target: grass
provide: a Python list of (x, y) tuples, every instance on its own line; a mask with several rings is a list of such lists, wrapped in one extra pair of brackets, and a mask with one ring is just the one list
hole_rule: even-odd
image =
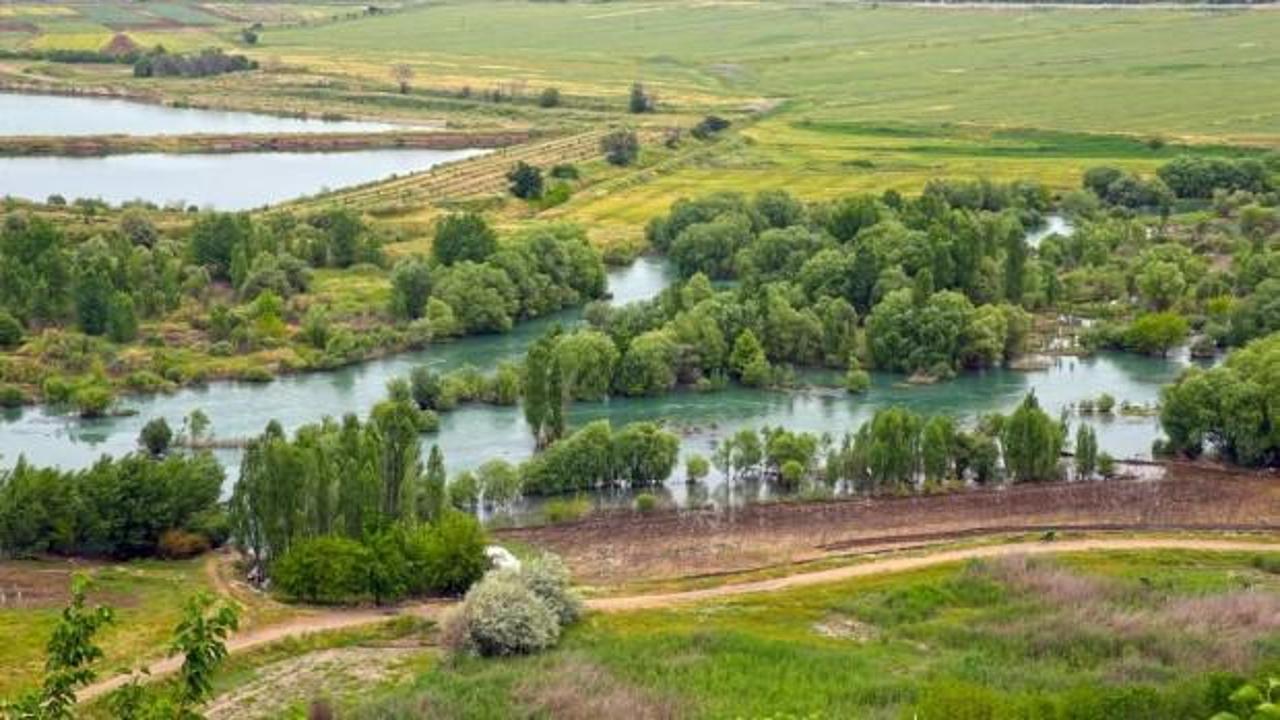
[[(62, 561), (9, 561), (2, 564), (6, 576), (29, 576), (51, 595), (34, 601), (31, 606), (0, 606), (0, 637), (4, 638), (0, 661), (0, 697), (8, 697), (37, 681), (42, 671), (45, 645), (55, 625), (69, 586), (71, 570), (83, 572), (94, 580), (89, 602), (101, 602), (115, 608), (116, 620), (101, 632), (99, 640), (106, 656), (98, 668), (101, 677), (133, 667), (144, 659), (154, 659), (162, 653), (179, 619), (184, 601), (192, 594), (209, 586), (200, 559), (173, 562), (141, 561), (119, 564), (78, 566)], [(8, 593), (12, 602), (14, 596), (11, 587)]]
[[(1164, 551), (1160, 552), (1087, 554), (1023, 563), (1013, 559), (938, 568), (670, 610), (592, 616), (568, 634), (558, 651), (539, 657), (503, 660), (465, 660), (427, 673), (386, 703), (411, 708), (410, 698), (442, 717), (492, 718), (535, 715), (557, 707), (556, 717), (585, 717), (601, 696), (625, 697), (638, 717), (976, 717), (1208, 717), (1225, 690), (1253, 672), (1280, 667), (1280, 628), (1276, 624), (1280, 578), (1252, 567), (1249, 555)], [(597, 678), (606, 689), (567, 695), (556, 688), (565, 669)]]

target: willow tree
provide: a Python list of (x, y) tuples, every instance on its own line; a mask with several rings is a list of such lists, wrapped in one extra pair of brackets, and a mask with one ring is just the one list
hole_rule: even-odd
[(1040, 408), (1034, 393), (1029, 393), (1020, 405), (1005, 421), (1001, 436), (1007, 470), (1015, 482), (1028, 482), (1052, 480), (1059, 478), (1059, 462), (1065, 435), (1063, 427)]

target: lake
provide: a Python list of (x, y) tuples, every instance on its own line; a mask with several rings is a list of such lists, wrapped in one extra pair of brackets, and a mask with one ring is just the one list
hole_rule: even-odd
[(396, 175), (422, 171), (445, 162), (456, 161), (488, 152), (484, 150), (381, 149), (337, 152), (253, 152), (222, 154), (172, 154), (150, 153), (88, 157), (0, 157), (0, 198), (7, 195), (42, 202), (55, 193), (70, 201), (79, 198), (97, 198), (113, 204), (142, 199), (159, 205), (182, 204), (226, 210), (246, 210), (328, 190), (366, 183)]
[(161, 135), (275, 133), (378, 132), (404, 128), (406, 126), (380, 122), (285, 117), (246, 112), (180, 108), (113, 98), (81, 97), (0, 92), (0, 136), (18, 136)]

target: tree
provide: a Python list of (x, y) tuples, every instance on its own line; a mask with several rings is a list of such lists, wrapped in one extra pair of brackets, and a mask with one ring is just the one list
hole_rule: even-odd
[(657, 395), (673, 387), (676, 381), (675, 365), (679, 348), (669, 333), (662, 331), (649, 331), (632, 340), (622, 358), (615, 383), (618, 390), (625, 396)]
[(1184, 341), (1189, 331), (1188, 321), (1178, 314), (1170, 312), (1160, 312), (1141, 315), (1131, 323), (1125, 334), (1126, 343), (1137, 352), (1167, 356), (1169, 350)]
[(182, 619), (176, 629), (170, 652), (183, 655), (184, 660), (179, 672), (179, 682), (176, 694), (178, 710), (177, 717), (188, 720), (201, 717), (194, 711), (211, 697), (213, 689), (212, 682), (213, 674), (228, 654), (226, 642), (231, 632), (238, 628), (238, 613), (233, 605), (222, 603), (215, 605), (213, 597), (200, 592), (187, 602)]
[(118, 343), (127, 343), (136, 339), (138, 331), (138, 323), (134, 308), (133, 298), (129, 294), (122, 292), (117, 292), (112, 295), (108, 308), (107, 325), (107, 333), (111, 340)]
[(919, 462), (921, 418), (904, 408), (892, 407), (877, 411), (870, 422), (867, 451), (867, 463), (873, 491), (887, 487), (894, 488), (908, 487), (914, 483)]
[(1095, 430), (1089, 425), (1082, 422), (1077, 429), (1074, 452), (1074, 461), (1077, 479), (1090, 479), (1098, 468), (1098, 444)]
[(566, 396), (575, 400), (602, 400), (608, 395), (620, 355), (614, 342), (604, 333), (594, 330), (580, 330), (561, 337), (555, 342), (554, 355), (563, 374)]
[(472, 212), (450, 214), (437, 223), (433, 238), (432, 253), (437, 262), (447, 266), (465, 260), (480, 262), (487, 260), (497, 249), (497, 236), (481, 214)]
[(433, 279), (430, 266), (420, 258), (410, 257), (397, 263), (392, 273), (391, 280), (390, 309), (393, 316), (401, 320), (415, 320), (423, 316), (430, 298), (433, 284)]
[(423, 481), (423, 486), (418, 498), (418, 516), (420, 520), (427, 522), (435, 522), (442, 518), (446, 505), (446, 489), (447, 477), (444, 464), (443, 454), (438, 445), (433, 444), (429, 454), (425, 472), (422, 477)]
[(1041, 410), (1035, 395), (1031, 393), (1027, 395), (1019, 406), (1005, 422), (1001, 436), (1007, 469), (1016, 482), (1028, 482), (1054, 480), (1059, 477), (1059, 462), (1063, 441), (1063, 430), (1060, 425)]
[(1211, 448), (1225, 461), (1245, 466), (1262, 467), (1280, 465), (1280, 424), (1274, 421), (1280, 414), (1276, 401), (1280, 396), (1280, 378), (1274, 370), (1280, 366), (1280, 333), (1274, 333), (1231, 352), (1222, 364), (1211, 369), (1192, 368), (1175, 382), (1162, 389), (1160, 420), (1172, 451), (1194, 457)]
[(609, 163), (616, 166), (625, 166), (633, 164), (638, 156), (640, 147), (638, 137), (634, 130), (627, 128), (619, 128), (608, 133), (601, 138), (601, 149)]
[(140, 433), (139, 440), (139, 445), (144, 448), (154, 457), (161, 457), (167, 453), (173, 438), (173, 434), (165, 418), (154, 418), (145, 424)]
[(936, 415), (928, 419), (924, 424), (921, 434), (921, 450), (922, 466), (926, 482), (937, 483), (946, 480), (951, 474), (956, 452), (956, 428), (951, 418), (941, 415)]
[(408, 94), (410, 88), (410, 84), (413, 79), (415, 74), (413, 68), (409, 65), (405, 63), (397, 63), (392, 65), (391, 70), (391, 74), (397, 85), (401, 94)]
[(110, 608), (99, 606), (86, 609), (86, 594), (89, 584), (85, 576), (75, 575), (72, 581), (70, 603), (62, 610), (46, 647), (45, 675), (40, 689), (23, 696), (16, 703), (0, 705), (7, 717), (40, 720), (72, 720), (76, 704), (76, 689), (92, 682), (97, 675), (91, 666), (103, 656), (103, 651), (94, 641), (94, 637), (102, 627), (112, 622), (114, 615)]
[(639, 114), (653, 112), (656, 104), (655, 100), (646, 90), (642, 83), (637, 81), (631, 86), (628, 107), (630, 112), (634, 114)]
[(763, 362), (767, 366), (768, 361), (762, 346), (753, 331), (745, 328), (737, 337), (729, 357), (729, 367), (734, 374), (740, 378), (744, 378), (749, 369)]
[(1187, 285), (1184, 275), (1177, 264), (1167, 261), (1155, 261), (1148, 264), (1135, 278), (1136, 285), (1144, 300), (1156, 311), (1164, 311), (1171, 307), (1182, 297)]
[(534, 200), (542, 197), (544, 184), (541, 170), (523, 161), (519, 161), (507, 174), (511, 194), (518, 198), (526, 200)]

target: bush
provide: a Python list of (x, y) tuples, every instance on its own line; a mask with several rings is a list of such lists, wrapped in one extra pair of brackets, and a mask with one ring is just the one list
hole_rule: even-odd
[(282, 594), (292, 599), (329, 604), (350, 603), (360, 601), (369, 595), (370, 583), (370, 568), (373, 558), (368, 548), (357, 541), (345, 537), (323, 536), (298, 541), (275, 563), (270, 576)]
[(560, 91), (556, 88), (550, 87), (545, 89), (540, 93), (538, 103), (540, 107), (547, 108), (551, 108), (559, 106), (561, 102)]
[(170, 529), (161, 534), (158, 542), (157, 551), (160, 556), (169, 559), (182, 559), (197, 556), (209, 550), (211, 546), (210, 540), (203, 535), (178, 529)]
[(541, 170), (534, 166), (528, 164), (520, 160), (508, 173), (506, 177), (509, 182), (509, 190), (515, 197), (526, 200), (532, 200), (540, 198), (543, 193), (543, 180)]
[(106, 415), (114, 399), (112, 392), (109, 388), (99, 385), (91, 385), (78, 389), (74, 394), (74, 401), (81, 418), (98, 418)]
[(601, 148), (605, 155), (608, 162), (616, 166), (624, 166), (632, 164), (637, 158), (639, 153), (639, 143), (636, 133), (629, 129), (620, 129), (610, 132), (601, 138)]
[(65, 403), (72, 401), (75, 391), (75, 387), (70, 381), (63, 377), (54, 375), (47, 377), (42, 384), (42, 391), (45, 400), (50, 403)]
[(657, 497), (650, 493), (641, 493), (635, 499), (634, 505), (636, 510), (641, 513), (652, 513), (657, 507)]
[(487, 539), (478, 520), (469, 514), (458, 512), (447, 512), (440, 521), (430, 526), (424, 544), (422, 561), (424, 574), (431, 591), (446, 594), (459, 594), (465, 591), (483, 576), (490, 565), (485, 550)]
[(704, 478), (710, 473), (710, 463), (706, 458), (698, 454), (694, 454), (689, 457), (686, 462), (686, 477), (691, 482), (695, 482)]
[(591, 504), (586, 498), (580, 497), (565, 499), (559, 499), (548, 501), (543, 508), (543, 515), (546, 522), (553, 524), (576, 521), (588, 515), (591, 510)]
[(576, 180), (580, 178), (580, 172), (575, 165), (568, 163), (562, 163), (552, 167), (548, 173), (550, 177), (562, 180)]
[(24, 329), (21, 323), (6, 311), (0, 310), (0, 348), (12, 348), (18, 346), (22, 342), (24, 335)]
[(20, 407), (26, 403), (27, 399), (26, 394), (17, 386), (4, 384), (6, 385), (0, 385), (0, 408), (15, 408)]
[(551, 609), (562, 626), (576, 622), (582, 615), (583, 605), (581, 598), (570, 589), (570, 576), (567, 568), (558, 556), (546, 553), (529, 560), (520, 570), (520, 576), (527, 587)]
[(479, 654), (485, 656), (502, 656), (534, 653), (554, 646), (560, 635), (560, 625), (555, 612), (525, 584), (517, 574), (506, 571), (491, 574), (468, 592), (462, 611), (466, 626), (466, 634), (470, 646)]
[(172, 431), (164, 418), (155, 418), (146, 423), (140, 432), (139, 445), (144, 448), (153, 456), (163, 456), (168, 450), (173, 437)]

